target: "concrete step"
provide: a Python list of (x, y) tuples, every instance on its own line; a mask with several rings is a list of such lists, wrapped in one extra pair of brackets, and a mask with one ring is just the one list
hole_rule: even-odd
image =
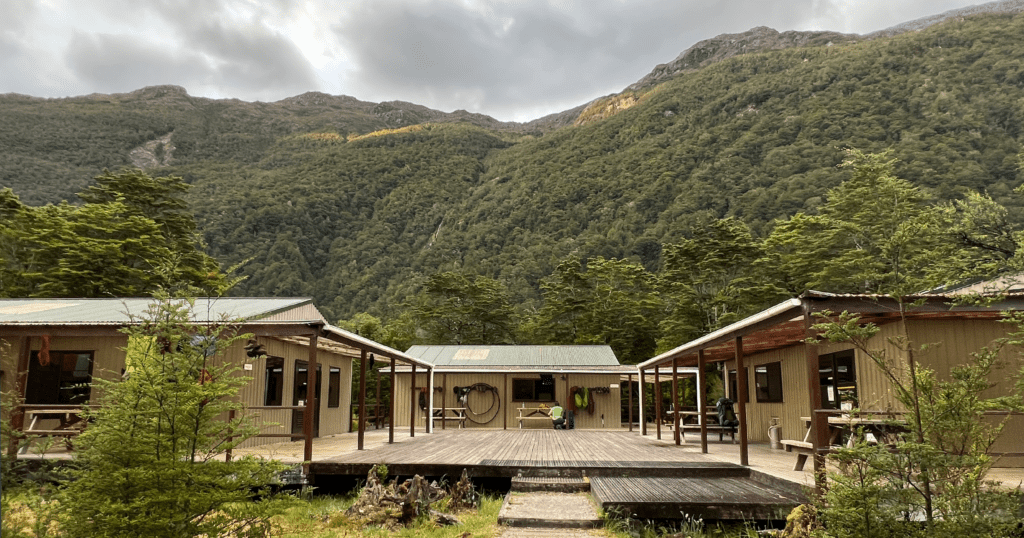
[(603, 523), (592, 501), (588, 495), (580, 493), (526, 492), (510, 491), (506, 496), (498, 518), (498, 524), (514, 527), (569, 529), (584, 529), (601, 527)]
[(586, 492), (590, 492), (590, 480), (586, 477), (549, 477), (517, 476), (512, 478), (511, 483), (511, 490), (517, 492), (539, 492), (544, 491), (569, 493)]

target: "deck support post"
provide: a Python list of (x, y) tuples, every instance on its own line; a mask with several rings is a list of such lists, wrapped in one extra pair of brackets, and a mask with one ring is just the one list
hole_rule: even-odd
[(680, 419), (679, 419), (681, 410), (678, 392), (678, 359), (673, 359), (672, 366), (672, 402), (674, 411), (673, 416), (673, 422), (674, 440), (676, 445), (680, 445), (683, 440), (681, 431), (680, 430)]
[(313, 450), (314, 424), (315, 412), (319, 404), (316, 395), (319, 380), (317, 378), (318, 356), (317, 350), (318, 342), (318, 332), (314, 332), (309, 337), (307, 381), (307, 390), (303, 422), (304, 448), (304, 460), (307, 464), (304, 472), (308, 473), (308, 462), (312, 462)]
[(396, 395), (396, 383), (397, 377), (395, 369), (396, 367), (396, 361), (394, 357), (390, 357), (390, 381), (389, 410), (389, 437), (388, 444), (394, 444), (395, 413)]
[(633, 401), (632, 374), (629, 374), (627, 378), (628, 409), (628, 431), (631, 432), (633, 431)]
[[(27, 376), (31, 351), (31, 337), (20, 337), (19, 350), (16, 374), (15, 378), (17, 394), (20, 402), (24, 403), (27, 387)], [(12, 425), (14, 432), (20, 432), (24, 431), (24, 408), (18, 406), (13, 411), (11, 417)], [(17, 456), (19, 446), (18, 437), (12, 435), (9, 445), (7, 448), (9, 456), (13, 458)]]
[(376, 384), (375, 409), (375, 430), (379, 429), (382, 418), (381, 415), (381, 378), (380, 369), (374, 369)]
[(645, 400), (644, 396), (646, 380), (646, 376), (645, 372), (642, 368), (639, 373), (638, 394), (639, 400), (639, 404), (638, 406), (641, 435), (647, 435), (647, 429), (645, 413)]
[(654, 388), (653, 395), (655, 399), (655, 406), (656, 438), (660, 441), (662, 437), (661, 430), (661, 424), (662, 410), (661, 406), (662, 402), (661, 384), (660, 377), (660, 369), (658, 365), (655, 365), (654, 374)]
[(738, 395), (738, 412), (740, 444), (740, 464), (744, 466), (749, 466), (748, 449), (748, 441), (746, 409), (748, 389), (748, 381), (744, 371), (742, 337), (738, 335), (735, 340), (735, 354), (737, 366), (737, 370), (738, 384), (737, 389)]
[(447, 374), (443, 372), (442, 377), (442, 392), (441, 403), (442, 417), (441, 422), (442, 426), (442, 430), (446, 430), (446, 420), (445, 420), (447, 409), (446, 405), (447, 385)]
[[(818, 345), (809, 343), (805, 340), (804, 344), (811, 423), (810, 439), (813, 447), (815, 489), (820, 494), (823, 490), (825, 483), (825, 455), (828, 450), (828, 419), (827, 415), (815, 412), (822, 407), (821, 382), (819, 368)], [(817, 336), (811, 314), (809, 301), (803, 300), (803, 315), (806, 339), (811, 339)]]
[(357, 442), (357, 450), (364, 450), (364, 436), (366, 416), (365, 401), (367, 366), (367, 351), (362, 348), (360, 359), (359, 411)]
[(425, 427), (426, 433), (430, 434), (434, 433), (433, 417), (434, 401), (434, 394), (435, 372), (433, 366), (428, 369), (428, 380), (427, 409), (425, 419), (426, 423)]
[(410, 408), (410, 437), (415, 437), (415, 425), (416, 415), (415, 411), (416, 407), (417, 392), (416, 367), (416, 363), (412, 363), (411, 367)]
[(706, 363), (704, 348), (698, 350), (698, 374), (697, 374), (698, 415), (700, 427), (701, 447), (702, 453), (708, 454), (707, 428), (707, 418), (706, 414), (707, 404), (707, 387), (705, 371)]
[[(506, 373), (503, 380), (503, 393), (501, 397), (507, 401), (510, 406), (511, 404), (511, 399), (507, 397), (509, 393), (508, 384), (508, 374)], [(507, 430), (507, 427), (509, 411), (507, 408), (503, 415), (503, 430)], [(467, 401), (468, 403), (468, 396)]]

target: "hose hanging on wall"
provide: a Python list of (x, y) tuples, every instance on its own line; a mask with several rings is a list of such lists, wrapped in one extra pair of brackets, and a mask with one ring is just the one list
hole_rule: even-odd
[[(456, 395), (458, 400), (467, 411), (466, 418), (471, 422), (481, 425), (487, 424), (494, 420), (499, 414), (501, 406), (501, 401), (497, 388), (487, 383), (476, 383), (476, 384), (464, 387), (455, 386), (453, 390)], [(488, 392), (492, 394), (491, 404), (486, 410), (479, 412), (471, 407), (468, 402), (468, 396), (474, 390), (480, 392)], [(493, 409), (494, 413), (487, 420), (481, 421), (474, 418), (474, 416), (483, 416), (489, 414)]]

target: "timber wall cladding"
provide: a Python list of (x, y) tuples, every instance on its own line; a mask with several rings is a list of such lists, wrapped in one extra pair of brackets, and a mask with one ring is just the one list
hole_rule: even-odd
[[(519, 428), (519, 407), (536, 407), (542, 403), (551, 406), (554, 402), (532, 402), (512, 401), (512, 382), (517, 379), (540, 380), (540, 374), (511, 373), (506, 374), (500, 373), (435, 373), (434, 387), (444, 387), (443, 391), (434, 391), (434, 408), (439, 411), (442, 407), (442, 392), (446, 408), (461, 407), (453, 391), (454, 387), (471, 386), (478, 383), (484, 383), (497, 388), (500, 408), (488, 410), (492, 401), (492, 392), (472, 391), (468, 397), (469, 407), (481, 414), (469, 416), (478, 421), (488, 421), (481, 425), (467, 419), (466, 428)], [(611, 390), (605, 394), (592, 394), (595, 403), (594, 414), (579, 410), (575, 413), (577, 429), (621, 428), (620, 393), (617, 375), (601, 374), (554, 374), (555, 401), (565, 406), (567, 401), (567, 388), (574, 386), (593, 388), (605, 387)], [(410, 374), (399, 372), (395, 400), (396, 426), (409, 426)], [(417, 372), (417, 397), (429, 383), (427, 375)], [(425, 413), (416, 401), (416, 425), (418, 429), (425, 427)], [(545, 421), (534, 420), (524, 424), (523, 428), (551, 428)], [(456, 422), (448, 421), (447, 427), (458, 427)], [(441, 429), (441, 420), (434, 426)]]
[[(782, 427), (782, 439), (803, 440), (806, 430), (802, 417), (810, 416), (810, 397), (807, 386), (807, 374), (805, 348), (802, 344), (791, 347), (743, 357), (747, 372), (747, 408), (748, 440), (755, 442), (768, 442), (768, 428), (773, 418), (778, 418)], [(781, 369), (782, 393), (782, 402), (760, 403), (756, 401), (755, 374), (755, 367), (779, 361)], [(847, 344), (824, 344), (817, 347), (820, 355), (851, 349)], [(726, 361), (727, 370), (734, 370), (736, 366), (735, 360)], [(730, 397), (734, 402), (738, 401), (736, 394)], [(709, 408), (716, 402), (708, 401)]]
[[(321, 349), (318, 352), (318, 362), (321, 366), (317, 382), (321, 388), (318, 404), (320, 411), (319, 436), (324, 436), (347, 432), (349, 422), (348, 411), (351, 399), (352, 360), (347, 357)], [(236, 374), (250, 379), (242, 388), (238, 397), (246, 406), (263, 406), (265, 401), (267, 357), (253, 359), (246, 356), (243, 341), (238, 341), (225, 354), (224, 359), (240, 366), (246, 363), (253, 364), (252, 370), (240, 369)], [(258, 338), (269, 356), (284, 358), (283, 377), (282, 405), (291, 406), (294, 399), (295, 361), (308, 361), (308, 346), (264, 338)], [(294, 410), (260, 410), (247, 412), (258, 417), (259, 433), (290, 433)], [(328, 407), (329, 376), (330, 367), (341, 368), (341, 379), (339, 407), (333, 408)], [(284, 442), (286, 438), (251, 438), (239, 446), (245, 447)]]

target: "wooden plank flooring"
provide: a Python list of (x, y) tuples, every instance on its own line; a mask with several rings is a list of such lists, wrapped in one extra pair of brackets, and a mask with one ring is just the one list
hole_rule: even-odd
[(791, 509), (804, 501), (797, 495), (765, 484), (748, 477), (677, 477), (595, 477), (591, 479), (592, 494), (602, 508), (642, 518), (678, 518), (684, 516), (714, 520), (751, 520), (784, 519)]

